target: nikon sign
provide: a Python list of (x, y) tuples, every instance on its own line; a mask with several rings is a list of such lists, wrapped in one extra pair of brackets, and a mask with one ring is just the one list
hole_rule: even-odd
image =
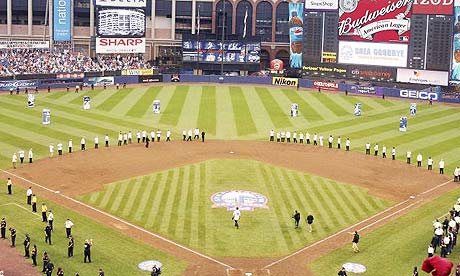
[(272, 79), (272, 83), (273, 85), (282, 86), (286, 86), (297, 87), (299, 82), (300, 81), (296, 78), (291, 78), (277, 77), (273, 77)]

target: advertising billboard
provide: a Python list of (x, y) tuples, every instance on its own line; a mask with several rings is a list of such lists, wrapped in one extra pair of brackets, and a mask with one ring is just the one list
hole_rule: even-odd
[[(206, 62), (213, 63), (222, 61), (222, 44), (220, 41), (212, 40), (206, 40), (200, 41), (187, 39), (182, 41), (182, 46), (183, 62)], [(260, 55), (261, 51), (260, 42), (252, 42), (230, 41), (226, 41), (223, 46), (224, 52), (224, 63), (260, 63)]]
[(314, 88), (321, 89), (329, 90), (334, 91), (338, 91), (339, 87), (339, 85), (338, 84), (333, 82), (323, 81), (315, 80), (313, 83)]
[(412, 0), (390, 0), (386, 1), (364, 0), (355, 0), (351, 1), (339, 1), (339, 17), (338, 36), (339, 40), (365, 41), (380, 42), (388, 42), (409, 43), (410, 35), (410, 24), (412, 12)]
[(416, 14), (424, 14), (445, 15), (452, 15), (453, 13), (454, 0), (414, 0), (413, 5), (413, 13)]
[(135, 7), (146, 8), (146, 4), (147, 0), (95, 0), (95, 5), (98, 6), (103, 6), (118, 7), (131, 8)]
[(322, 76), (341, 77), (346, 77), (347, 75), (348, 70), (346, 65), (333, 64), (315, 64), (311, 63), (313, 64), (304, 65), (303, 68), (303, 75), (318, 75)]
[(289, 5), (289, 24), (288, 22), (289, 27), (290, 45), (290, 68), (302, 68), (302, 61), (303, 39), (303, 23), (304, 7), (304, 3), (290, 2)]
[(20, 40), (7, 40), (3, 41), (0, 41), (0, 49), (48, 49), (50, 45), (48, 41), (36, 41), (26, 40), (28, 41)]
[(349, 78), (363, 80), (371, 80), (388, 81), (392, 81), (396, 80), (396, 68), (382, 67), (363, 66), (353, 65), (349, 65), (349, 73), (347, 77)]
[(272, 84), (278, 86), (286, 86), (297, 87), (299, 83), (299, 80), (296, 78), (275, 77), (274, 77), (272, 79)]
[(71, 41), (71, 0), (53, 0), (53, 37), (54, 41)]
[(430, 85), (435, 85), (448, 86), (448, 72), (440, 71), (419, 70), (409, 69), (397, 68), (397, 81), (399, 82), (419, 84)]
[(451, 75), (450, 79), (456, 81), (460, 81), (460, 19), (460, 0), (455, 0), (454, 7), (454, 26), (453, 31), (454, 29), (453, 42), (453, 51), (452, 62)]
[(407, 59), (408, 45), (404, 44), (375, 43), (343, 41), (339, 41), (339, 48), (338, 63), (385, 66), (390, 67), (407, 67)]
[(145, 53), (145, 38), (104, 38), (96, 37), (96, 53), (108, 54), (115, 53)]
[(96, 30), (97, 36), (102, 37), (145, 37), (145, 9), (132, 9), (110, 8), (100, 8), (97, 12), (97, 26)]
[(336, 0), (306, 0), (305, 3), (305, 10), (310, 11), (337, 11), (338, 7), (338, 1)]

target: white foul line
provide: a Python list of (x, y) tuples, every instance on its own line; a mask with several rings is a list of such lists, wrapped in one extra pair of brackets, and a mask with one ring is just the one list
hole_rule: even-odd
[(145, 229), (135, 225), (117, 217), (86, 204), (75, 199), (53, 190), (27, 179), (17, 175), (4, 170), (0, 169), (0, 171), (13, 176), (43, 189), (67, 199), (75, 203), (83, 206), (117, 221), (127, 225), (140, 231), (166, 242), (176, 246), (189, 252), (199, 256), (213, 262), (221, 265), (230, 269), (234, 269), (233, 267), (206, 255), (184, 246), (161, 236), (146, 230)]
[[(1, 204), (0, 207), (5, 206), (12, 205), (18, 207), (27, 211), (31, 211), (30, 210), (16, 203), (13, 202), (9, 203)], [(40, 217), (41, 216), (36, 213), (32, 212), (33, 215)]]
[[(295, 252), (280, 259), (263, 267), (265, 269), (273, 266), (300, 253), (335, 237), (361, 224), (385, 213), (406, 203), (412, 199), (407, 199), (403, 201), (372, 216), (361, 221), (338, 232), (334, 233), (334, 234), (316, 242)], [(396, 211), (360, 229), (359, 231), (363, 230), (367, 228), (400, 212), (407, 209), (421, 201), (419, 200), (407, 206), (402, 209)], [(453, 181), (452, 179), (427, 190), (417, 195), (418, 196), (423, 195), (434, 190), (444, 186), (448, 184)]]

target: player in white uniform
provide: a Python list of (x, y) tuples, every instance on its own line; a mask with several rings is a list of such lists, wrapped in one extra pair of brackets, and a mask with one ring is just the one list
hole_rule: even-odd
[(386, 147), (387, 146), (383, 145), (382, 150), (382, 158), (386, 158)]
[(349, 151), (350, 149), (350, 141), (348, 137), (347, 136), (346, 143), (346, 151)]
[(171, 133), (169, 129), (168, 129), (166, 133), (166, 141), (171, 141), (170, 136), (171, 138)]
[(58, 155), (62, 155), (63, 147), (62, 143), (58, 143), (57, 145)]
[(308, 131), (305, 135), (306, 144), (310, 144), (310, 135)]
[(341, 138), (342, 137), (338, 136), (337, 141), (337, 148), (340, 149), (341, 149)]
[(72, 139), (70, 139), (68, 143), (68, 152), (71, 153), (72, 153), (73, 143)]
[(416, 158), (417, 160), (417, 167), (421, 167), (422, 166), (422, 162), (423, 158), (421, 154), (422, 153), (419, 153)]
[(54, 145), (51, 143), (49, 146), (49, 154), (50, 158), (53, 157), (54, 153)]
[(275, 134), (273, 128), (271, 131), (270, 129), (269, 137), (269, 141), (272, 142), (274, 141), (274, 136)]
[(395, 160), (396, 150), (394, 146), (392, 149), (392, 160)]
[(132, 133), (130, 130), (128, 133), (128, 143), (131, 144), (132, 142)]
[(322, 134), (320, 134), (319, 137), (320, 146), (323, 147), (324, 142), (324, 138)]
[(374, 147), (374, 156), (378, 156), (379, 147), (377, 142)]
[(16, 169), (17, 157), (16, 153), (14, 153), (12, 157), (12, 164), (14, 169)]
[(29, 163), (32, 163), (33, 161), (33, 153), (32, 148), (30, 148), (28, 153)]
[(291, 142), (291, 138), (290, 140), (291, 137), (291, 135), (290, 131), (287, 131), (286, 134), (286, 140), (289, 144)]
[(239, 222), (238, 224), (241, 214), (241, 213), (239, 209), (239, 207), (235, 207), (237, 208), (233, 211), (232, 220), (233, 220), (235, 224), (234, 225), (238, 230), (239, 228)]
[(430, 156), (427, 161), (428, 170), (432, 170), (433, 160)]
[(105, 147), (109, 147), (109, 136), (106, 134), (104, 139), (105, 143)]
[(99, 140), (98, 136), (95, 136), (94, 141), (94, 145), (95, 149), (98, 149)]
[(444, 174), (444, 171), (445, 163), (443, 159), (441, 159), (439, 163), (439, 170), (440, 174)]
[(318, 137), (316, 133), (314, 133), (313, 138), (313, 145), (317, 146), (315, 145), (319, 144), (317, 142)]
[(81, 140), (81, 150), (84, 151), (86, 150), (86, 142), (85, 137), (82, 137)]
[(20, 163), (23, 164), (24, 160), (25, 154), (24, 150), (20, 149), (22, 150), (19, 150), (18, 154), (19, 154)]
[(332, 148), (333, 140), (333, 138), (331, 134), (328, 139), (328, 144), (329, 148)]
[(406, 156), (407, 160), (407, 164), (410, 164), (411, 162), (411, 151), (407, 151)]
[(137, 143), (140, 143), (141, 137), (141, 132), (139, 131), (136, 133)]
[(121, 146), (122, 144), (123, 136), (121, 130), (118, 135), (118, 146)]

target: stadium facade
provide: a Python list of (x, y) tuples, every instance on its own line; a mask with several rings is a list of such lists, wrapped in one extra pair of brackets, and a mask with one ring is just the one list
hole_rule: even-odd
[[(181, 58), (181, 43), (183, 35), (210, 35), (215, 34), (216, 39), (221, 37), (221, 29), (225, 29), (225, 34), (240, 36), (245, 32), (249, 36), (258, 37), (261, 41), (261, 68), (268, 67), (270, 60), (277, 58), (281, 59), (287, 64), (289, 60), (289, 29), (288, 25), (289, 15), (288, 2), (283, 0), (226, 0), (225, 7), (225, 21), (223, 1), (205, 0), (144, 0), (146, 21), (145, 36), (145, 56), (149, 59), (160, 59), (165, 63), (176, 64)], [(60, 14), (59, 20), (69, 14), (70, 35), (73, 46), (86, 49), (94, 55), (97, 31), (97, 11), (96, 0), (53, 0), (29, 0), (2, 0), (0, 4), (0, 39), (44, 39), (58, 43), (53, 34), (53, 20), (57, 19), (55, 12)], [(116, 3), (118, 1), (104, 1)]]

